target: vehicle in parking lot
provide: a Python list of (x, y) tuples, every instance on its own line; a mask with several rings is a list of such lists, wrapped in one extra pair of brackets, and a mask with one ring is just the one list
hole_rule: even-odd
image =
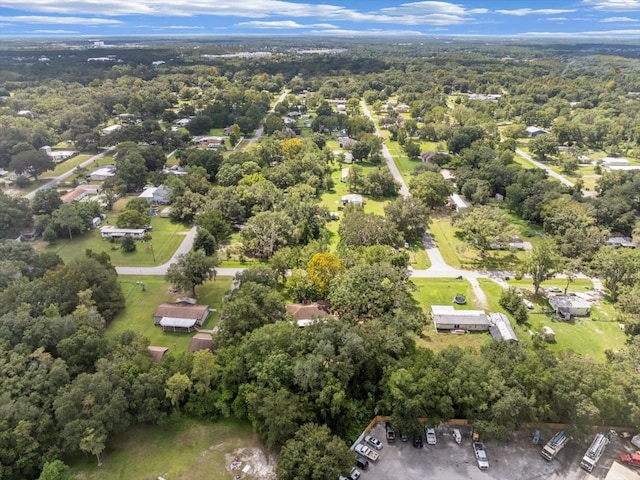
[(355, 451), (360, 454), (362, 455), (371, 461), (374, 462), (378, 460), (379, 454), (367, 446), (362, 444), (359, 444), (355, 446)]
[(396, 434), (394, 430), (391, 425), (387, 422), (385, 425), (386, 434), (386, 438), (389, 445), (395, 443), (396, 438)]
[(363, 456), (358, 454), (356, 458), (356, 466), (364, 470), (368, 470), (369, 464), (368, 459)]
[(562, 291), (562, 289), (556, 286), (552, 286), (547, 288), (548, 291), (554, 293), (561, 293)]
[(426, 436), (426, 440), (428, 445), (436, 445), (437, 441), (435, 429), (431, 427), (425, 427)]
[(378, 450), (382, 450), (382, 445), (381, 441), (377, 439), (377, 438), (370, 435), (366, 435), (365, 438), (366, 443), (370, 444), (372, 446)]
[(478, 466), (480, 470), (488, 470), (489, 464), (484, 445), (480, 442), (473, 442), (473, 447)]
[(361, 474), (361, 472), (355, 467), (353, 467), (350, 473), (349, 478), (352, 480), (357, 480), (360, 478)]
[(400, 432), (400, 437), (402, 442), (407, 442), (409, 441), (409, 437), (406, 433), (402, 432)]
[(454, 437), (455, 442), (459, 445), (461, 444), (461, 440), (462, 438), (460, 430), (458, 428), (454, 428), (452, 431), (453, 439)]
[(423, 448), (423, 440), (421, 435), (414, 435), (413, 439), (413, 443), (414, 447), (419, 448)]

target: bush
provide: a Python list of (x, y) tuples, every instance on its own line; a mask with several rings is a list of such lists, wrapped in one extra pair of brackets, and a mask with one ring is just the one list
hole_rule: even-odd
[(523, 300), (518, 294), (515, 288), (511, 287), (509, 289), (502, 292), (499, 303), (507, 312), (511, 313), (518, 324), (523, 324), (527, 322), (528, 318), (528, 314), (526, 306), (523, 301)]
[(133, 237), (129, 235), (126, 235), (121, 238), (119, 243), (121, 247), (124, 252), (133, 252), (137, 249), (136, 241)]

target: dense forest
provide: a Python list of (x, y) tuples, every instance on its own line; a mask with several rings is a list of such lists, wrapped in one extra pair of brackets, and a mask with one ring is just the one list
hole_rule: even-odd
[[(337, 478), (352, 462), (347, 446), (375, 414), (391, 415), (394, 427), (411, 434), (421, 428), (416, 419), (466, 418), (487, 438), (505, 439), (525, 422), (564, 422), (577, 438), (595, 425), (640, 427), (638, 352), (640, 251), (615, 249), (604, 242), (612, 232), (638, 238), (640, 174), (636, 171), (604, 172), (591, 195), (582, 195), (583, 185), (562, 186), (540, 169), (526, 169), (513, 158), (530, 124), (551, 131), (527, 143), (532, 155), (571, 171), (578, 155), (595, 149), (612, 156), (640, 157), (640, 50), (632, 45), (418, 43), (405, 44), (330, 42), (322, 47), (341, 49), (317, 56), (294, 51), (289, 44), (272, 41), (260, 47), (271, 54), (265, 57), (216, 57), (258, 47), (244, 43), (186, 43), (100, 50), (100, 56), (115, 55), (116, 62), (87, 62), (96, 52), (58, 47), (31, 49), (9, 44), (0, 53), (0, 168), (36, 175), (52, 167), (41, 163), (40, 147), (63, 143), (92, 154), (113, 146), (118, 174), (103, 183), (107, 206), (91, 202), (63, 204), (51, 190), (40, 190), (31, 201), (0, 192), (0, 238), (11, 239), (25, 229), (34, 229), (47, 243), (84, 234), (118, 196), (140, 191), (146, 184), (167, 185), (172, 191), (171, 220), (199, 227), (193, 255), (185, 257), (186, 264), (213, 266), (235, 230), (243, 255), (263, 264), (237, 275), (237, 288), (225, 295), (214, 351), (172, 352), (159, 365), (148, 358), (148, 339), (131, 331), (113, 337), (104, 333), (125, 303), (110, 256), (91, 251), (67, 265), (56, 255), (4, 239), (0, 245), (0, 411), (0, 479), (65, 477), (44, 476), (81, 451), (101, 458), (111, 436), (139, 422), (163, 423), (180, 414), (207, 420), (230, 415), (250, 422), (268, 448), (281, 453), (281, 479), (298, 478), (292, 455), (323, 438), (331, 459), (323, 467), (327, 478)], [(429, 219), (455, 190), (476, 205), (454, 219), (465, 240), (483, 256), (510, 233), (509, 214), (542, 230), (544, 239), (519, 270), (541, 280), (552, 271), (601, 276), (629, 337), (625, 349), (607, 352), (604, 364), (568, 351), (554, 354), (538, 337), (519, 344), (493, 342), (478, 350), (448, 347), (435, 353), (422, 345), (425, 315), (414, 299), (406, 244), (420, 242)], [(331, 169), (339, 162), (326, 144), (339, 136), (353, 140), (350, 190), (386, 201), (382, 212), (372, 213), (357, 205), (345, 205), (337, 227), (320, 197), (334, 188)], [(408, 158), (422, 158), (408, 180), (411, 197), (399, 196), (400, 187), (385, 164), (375, 124), (360, 109), (361, 98), (374, 111), (387, 139), (398, 143)], [(284, 307), (289, 302), (319, 302), (333, 314), (304, 330), (292, 325)], [(220, 150), (200, 149), (191, 140), (214, 129), (228, 129), (228, 145)], [(131, 200), (118, 219), (122, 227), (142, 227), (147, 206)], [(309, 114), (309, 132), (302, 136), (284, 124), (284, 114)], [(207, 276), (186, 279), (181, 271), (172, 282), (194, 292)], [(172, 151), (185, 175), (166, 173), (166, 157)], [(234, 147), (261, 127), (266, 135), (244, 149)], [(419, 142), (434, 142), (445, 149), (424, 157)], [(384, 107), (391, 100), (408, 106), (405, 117)], [(440, 175), (441, 167), (455, 172), (455, 187)], [(474, 101), (471, 94), (498, 96), (495, 101)], [(170, 128), (180, 118), (191, 119), (184, 129)], [(107, 135), (101, 129), (117, 123), (124, 127)], [(337, 98), (345, 102), (344, 114), (330, 103)], [(362, 175), (357, 163), (373, 167)], [(272, 99), (287, 90), (278, 106)], [(332, 234), (340, 239), (332, 249)]]

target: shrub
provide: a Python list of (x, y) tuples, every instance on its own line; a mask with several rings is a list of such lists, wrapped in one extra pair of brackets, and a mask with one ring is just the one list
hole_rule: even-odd
[(507, 312), (511, 313), (518, 324), (526, 323), (528, 319), (528, 314), (526, 306), (514, 287), (510, 287), (509, 289), (502, 292), (499, 303)]

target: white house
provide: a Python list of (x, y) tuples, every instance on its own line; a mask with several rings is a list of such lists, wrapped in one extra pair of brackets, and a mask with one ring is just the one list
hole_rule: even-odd
[(621, 171), (636, 170), (640, 169), (640, 166), (636, 165), (630, 165), (629, 160), (623, 158), (607, 157), (601, 160), (602, 168), (608, 171)]
[(489, 319), (486, 313), (480, 310), (455, 310), (453, 306), (447, 305), (432, 305), (431, 310), (431, 315), (434, 325), (437, 330), (458, 330), (483, 331), (489, 330)]
[(144, 228), (136, 229), (118, 228), (114, 226), (108, 225), (100, 228), (102, 238), (112, 238), (116, 239), (121, 238), (128, 235), (136, 239), (141, 239), (144, 235), (146, 231)]
[(149, 187), (144, 190), (138, 197), (146, 199), (149, 203), (162, 204), (166, 204), (170, 203), (170, 199), (171, 191), (168, 187), (162, 185), (158, 187)]
[(73, 150), (54, 150), (49, 146), (44, 146), (39, 149), (45, 152), (55, 163), (59, 163), (63, 161), (73, 157), (79, 154), (79, 151)]
[(180, 127), (184, 127), (190, 123), (191, 121), (191, 119), (187, 118), (183, 118), (177, 121), (176, 122), (176, 126)]
[(114, 124), (114, 125), (109, 126), (102, 129), (102, 132), (105, 134), (110, 134), (121, 129), (122, 129), (122, 125), (118, 124)]
[(636, 245), (631, 238), (627, 237), (619, 236), (612, 236), (607, 239), (605, 243), (610, 246), (616, 248), (620, 247), (629, 248), (636, 248)]
[(359, 194), (349, 194), (341, 197), (341, 201), (343, 205), (352, 204), (361, 205), (365, 204), (364, 203), (363, 197)]
[(108, 165), (110, 166), (101, 167), (88, 174), (86, 178), (91, 181), (103, 181), (111, 177), (115, 176), (116, 172), (116, 165)]
[(549, 303), (556, 313), (567, 321), (573, 316), (589, 316), (591, 304), (589, 302), (574, 294), (568, 294), (566, 295), (558, 295), (549, 297)]

